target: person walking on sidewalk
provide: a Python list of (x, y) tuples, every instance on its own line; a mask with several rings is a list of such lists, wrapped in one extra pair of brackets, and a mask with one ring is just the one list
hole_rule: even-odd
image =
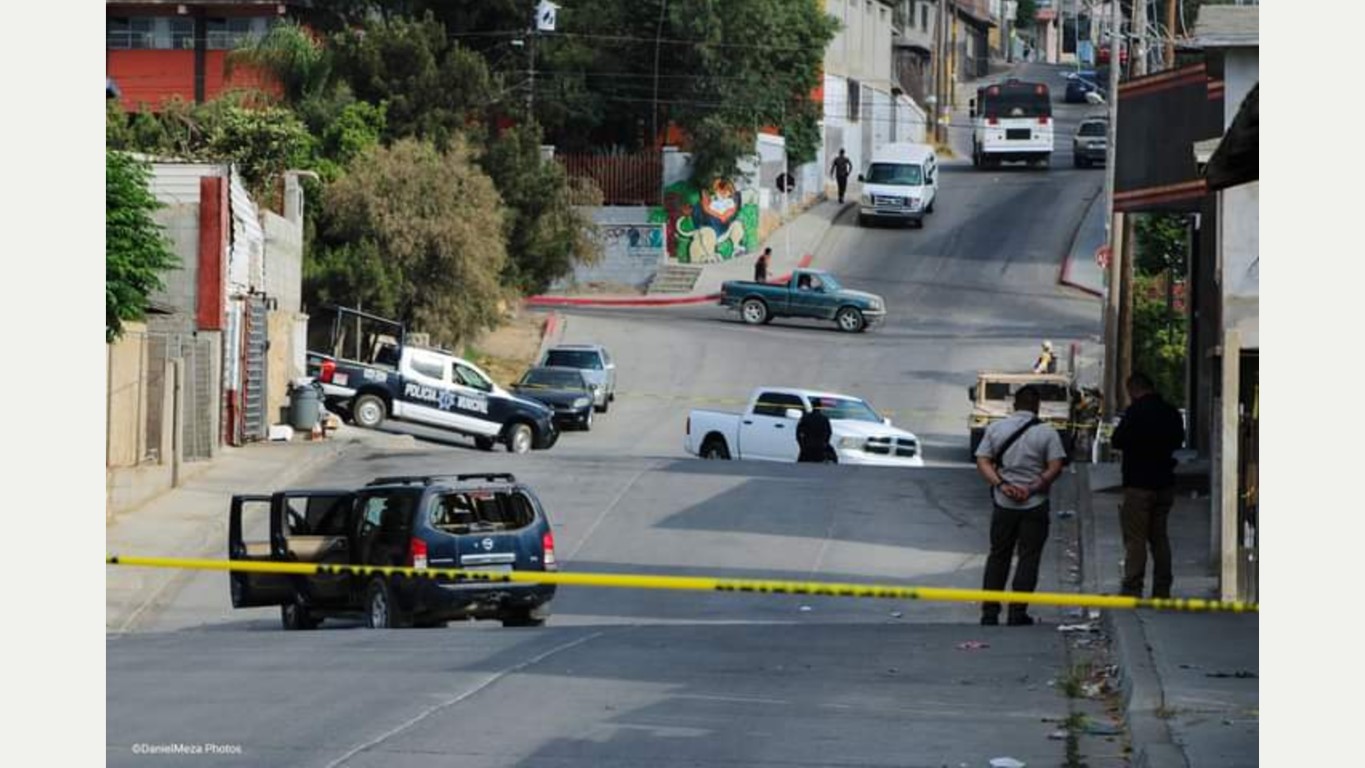
[(768, 275), (768, 269), (772, 251), (771, 247), (765, 247), (763, 251), (755, 262), (754, 282), (763, 283), (767, 281)]
[(1120, 507), (1120, 521), (1125, 550), (1124, 573), (1121, 588), (1122, 595), (1141, 597), (1149, 547), (1153, 564), (1152, 598), (1170, 598), (1173, 582), (1171, 549), (1168, 533), (1168, 520), (1174, 497), (1174, 452), (1185, 442), (1183, 421), (1177, 409), (1162, 399), (1147, 376), (1135, 371), (1125, 383), (1131, 401), (1111, 439), (1111, 445), (1122, 452), (1122, 501)]
[(831, 168), (831, 172), (836, 178), (838, 189), (838, 202), (842, 204), (844, 202), (848, 180), (852, 170), (852, 163), (845, 155), (845, 150), (841, 148), (838, 155), (834, 161)]
[(796, 437), (799, 448), (798, 462), (807, 463), (824, 463), (830, 450), (829, 444), (832, 434), (832, 428), (828, 418), (823, 412), (818, 401), (813, 401), (811, 409), (799, 420), (796, 430)]
[[(975, 454), (978, 470), (992, 488), (993, 510), (990, 531), (990, 548), (983, 579), (983, 590), (1005, 590), (1016, 549), (1018, 554), (1012, 588), (1013, 592), (1032, 592), (1036, 589), (1042, 553), (1050, 526), (1049, 488), (1062, 471), (1065, 452), (1056, 429), (1039, 420), (1040, 391), (1027, 384), (1015, 393), (1013, 414), (988, 426)], [(1024, 603), (1010, 603), (1007, 622), (1011, 627), (1035, 624)], [(999, 602), (983, 602), (981, 625), (998, 625), (1001, 606)]]

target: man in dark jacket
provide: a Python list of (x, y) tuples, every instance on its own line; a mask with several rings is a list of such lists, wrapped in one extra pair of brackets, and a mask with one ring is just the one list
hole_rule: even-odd
[(766, 247), (755, 262), (754, 282), (762, 283), (767, 281), (768, 275), (768, 269), (772, 251), (771, 247)]
[(832, 430), (830, 422), (821, 409), (819, 401), (813, 401), (811, 409), (798, 422), (796, 433), (799, 450), (798, 462), (822, 463), (826, 461)]
[(845, 150), (841, 148), (831, 167), (831, 174), (835, 176), (838, 188), (838, 202), (842, 204), (844, 201), (849, 177), (852, 171), (852, 164), (849, 158), (845, 154)]
[(1112, 446), (1122, 452), (1123, 497), (1120, 509), (1120, 518), (1125, 550), (1124, 574), (1121, 591), (1124, 595), (1141, 597), (1149, 547), (1153, 563), (1152, 598), (1170, 598), (1173, 579), (1171, 552), (1167, 525), (1174, 498), (1174, 453), (1184, 442), (1183, 422), (1178, 410), (1162, 399), (1147, 376), (1136, 372), (1127, 379), (1126, 386), (1131, 401), (1111, 439)]

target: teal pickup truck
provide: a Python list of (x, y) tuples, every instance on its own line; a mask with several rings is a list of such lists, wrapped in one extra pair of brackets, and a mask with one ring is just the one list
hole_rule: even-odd
[(749, 281), (728, 281), (723, 283), (720, 304), (733, 311), (738, 311), (742, 320), (751, 325), (766, 324), (776, 317), (808, 318), (834, 321), (841, 331), (853, 333), (862, 331), (881, 322), (887, 313), (883, 297), (864, 292), (845, 289), (828, 273), (821, 270), (798, 269), (792, 272), (787, 283), (761, 283)]

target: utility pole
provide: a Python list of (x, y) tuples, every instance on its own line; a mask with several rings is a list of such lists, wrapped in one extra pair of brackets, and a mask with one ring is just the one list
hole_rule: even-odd
[(1117, 138), (1119, 69), (1121, 65), (1122, 10), (1120, 0), (1110, 0), (1111, 13), (1108, 33), (1110, 43), (1108, 101), (1109, 113), (1106, 158), (1105, 186), (1107, 241), (1109, 251), (1108, 278), (1106, 282), (1104, 308), (1105, 352), (1103, 405), (1104, 417), (1112, 418), (1115, 413), (1121, 385), (1117, 376), (1119, 340), (1119, 304), (1122, 275), (1121, 265), (1122, 237), (1124, 230), (1123, 215), (1115, 211), (1114, 200)]
[(534, 23), (528, 32), (527, 43), (529, 66), (529, 70), (527, 100), (527, 112), (528, 122), (534, 121), (534, 114), (533, 110), (534, 100), (535, 76), (535, 47), (536, 27)]
[(1165, 69), (1175, 69), (1175, 48), (1177, 0), (1166, 0), (1166, 23), (1167, 33), (1165, 49)]

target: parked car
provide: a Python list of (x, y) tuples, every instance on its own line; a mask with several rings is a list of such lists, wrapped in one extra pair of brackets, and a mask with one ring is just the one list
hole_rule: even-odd
[(863, 399), (843, 394), (779, 387), (761, 387), (753, 391), (748, 405), (742, 414), (700, 409), (690, 411), (686, 424), (684, 446), (687, 452), (705, 459), (752, 459), (795, 463), (799, 453), (795, 427), (802, 416), (817, 404), (830, 420), (832, 433), (830, 460), (841, 464), (918, 467), (923, 465), (920, 441), (913, 433), (895, 427)]
[(1087, 94), (1091, 92), (1097, 92), (1103, 95), (1104, 89), (1099, 85), (1098, 74), (1092, 70), (1083, 70), (1070, 76), (1067, 82), (1064, 99), (1065, 103), (1087, 103)]
[[(401, 566), (420, 570), (435, 567), (498, 571), (557, 571), (553, 532), (541, 502), (530, 488), (506, 473), (381, 477), (356, 490), (290, 490), (267, 495), (236, 495), (231, 500), (228, 531), (229, 559), (236, 561), (296, 562), (359, 566)], [(456, 581), (444, 577), (420, 578), (396, 574), (335, 573), (308, 575), (232, 572), (229, 581), (233, 608), (280, 605), (282, 625), (288, 630), (315, 629), (325, 618), (363, 615), (369, 627), (439, 626), (456, 619), (495, 619), (507, 626), (539, 626), (546, 621), (556, 586), (539, 583)], [(246, 540), (243, 515), (248, 509), (269, 514), (269, 540)]]
[(598, 413), (606, 413), (616, 396), (616, 366), (609, 352), (604, 346), (597, 344), (564, 344), (555, 346), (548, 350), (539, 362), (539, 366), (552, 367), (565, 367), (579, 369), (587, 380), (592, 390), (595, 408)]
[(799, 269), (793, 271), (788, 282), (775, 284), (746, 281), (725, 281), (722, 286), (720, 305), (734, 311), (738, 311), (742, 320), (751, 325), (766, 324), (776, 317), (795, 317), (831, 320), (844, 332), (859, 332), (880, 323), (885, 318), (886, 306), (882, 297), (869, 293), (845, 289), (827, 272), (821, 270)]
[[(551, 409), (542, 403), (515, 396), (498, 385), (476, 365), (442, 350), (406, 344), (402, 324), (342, 308), (337, 316), (390, 324), (393, 330), (392, 341), (377, 341), (368, 360), (354, 359), (313, 351), (307, 353), (308, 374), (322, 385), (326, 406), (348, 414), (359, 427), (376, 428), (389, 418), (435, 426), (473, 437), (478, 448), (491, 451), (497, 442), (502, 442), (510, 453), (552, 448), (558, 437)], [(334, 351), (344, 345), (333, 343)]]
[(510, 389), (515, 395), (540, 402), (553, 409), (555, 423), (560, 427), (573, 426), (587, 430), (591, 429), (595, 407), (592, 387), (580, 369), (566, 367), (547, 366), (530, 368)]
[(1108, 121), (1104, 118), (1088, 118), (1081, 121), (1073, 138), (1073, 163), (1075, 167), (1080, 168), (1089, 167), (1096, 163), (1103, 165), (1107, 159), (1107, 145)]

